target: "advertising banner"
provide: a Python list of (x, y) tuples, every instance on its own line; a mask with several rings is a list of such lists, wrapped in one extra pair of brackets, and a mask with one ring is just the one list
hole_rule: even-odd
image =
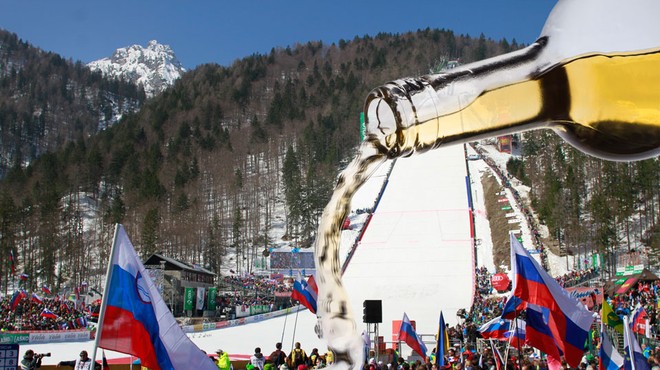
[(509, 278), (506, 274), (502, 273), (496, 273), (498, 274), (494, 274), (491, 278), (491, 285), (499, 292), (503, 292), (507, 290), (509, 286), (510, 282)]
[(194, 306), (195, 298), (195, 292), (194, 288), (185, 287), (184, 302), (184, 310), (188, 311), (193, 310)]
[(84, 330), (78, 330), (74, 331), (57, 331), (47, 332), (43, 331), (37, 332), (29, 332), (29, 343), (41, 343), (64, 342), (86, 341), (90, 339), (90, 331)]
[(594, 307), (594, 306), (601, 305), (603, 300), (603, 292), (602, 288), (594, 287), (570, 287), (565, 289), (569, 294), (571, 296), (575, 298), (581, 302), (591, 311)]
[(27, 333), (14, 334), (6, 333), (2, 333), (4, 334), (0, 334), (0, 344), (18, 344), (29, 343), (29, 334)]
[(217, 288), (215, 287), (211, 287), (210, 289), (209, 287), (208, 295), (207, 310), (215, 311), (216, 310), (216, 306)]
[(204, 308), (205, 290), (206, 289), (202, 287), (198, 287), (197, 290), (196, 309), (199, 310), (203, 310)]

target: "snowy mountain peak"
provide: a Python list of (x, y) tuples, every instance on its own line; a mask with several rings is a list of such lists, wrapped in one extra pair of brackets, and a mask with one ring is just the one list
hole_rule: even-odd
[(110, 58), (105, 58), (88, 63), (88, 67), (94, 70), (100, 71), (106, 76), (126, 79), (143, 86), (147, 96), (151, 97), (158, 94), (174, 83), (186, 70), (177, 59), (171, 47), (159, 43), (155, 40), (150, 40), (145, 48), (140, 45), (134, 45), (117, 49)]

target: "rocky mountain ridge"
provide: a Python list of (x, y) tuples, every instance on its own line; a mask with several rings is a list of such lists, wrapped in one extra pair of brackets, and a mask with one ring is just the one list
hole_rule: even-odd
[(150, 40), (145, 48), (137, 44), (117, 49), (111, 57), (91, 62), (86, 65), (91, 69), (102, 72), (105, 76), (125, 79), (143, 87), (147, 96), (152, 97), (159, 94), (174, 83), (186, 70), (177, 59), (174, 52), (170, 46), (161, 44), (156, 40)]

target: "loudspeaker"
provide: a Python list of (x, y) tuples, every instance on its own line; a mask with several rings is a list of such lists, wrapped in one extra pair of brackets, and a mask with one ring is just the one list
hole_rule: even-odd
[(363, 323), (382, 323), (382, 300), (365, 300), (363, 303)]

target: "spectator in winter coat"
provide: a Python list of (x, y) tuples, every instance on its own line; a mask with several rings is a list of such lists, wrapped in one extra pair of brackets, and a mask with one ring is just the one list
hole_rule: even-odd
[(215, 352), (218, 356), (216, 360), (216, 364), (220, 370), (231, 370), (231, 363), (227, 353), (225, 352), (221, 349), (220, 349)]
[(276, 343), (276, 350), (271, 353), (267, 361), (268, 363), (272, 363), (274, 365), (275, 369), (277, 369), (283, 364), (286, 362), (286, 354), (281, 350), (282, 346), (283, 345), (280, 342)]
[(295, 347), (292, 351), (289, 356), (289, 361), (293, 369), (298, 369), (298, 365), (307, 365), (308, 357), (305, 351), (301, 348), (301, 344), (299, 342), (295, 342)]
[(78, 359), (70, 361), (62, 361), (58, 363), (57, 367), (66, 366), (72, 367), (77, 370), (94, 370), (96, 366), (93, 366), (93, 362), (91, 358), (88, 357), (88, 352), (84, 350), (80, 352), (80, 356)]
[(261, 348), (256, 346), (254, 355), (250, 357), (250, 362), (255, 368), (256, 369), (260, 370), (264, 370), (264, 367), (266, 359), (265, 358), (261, 352)]

